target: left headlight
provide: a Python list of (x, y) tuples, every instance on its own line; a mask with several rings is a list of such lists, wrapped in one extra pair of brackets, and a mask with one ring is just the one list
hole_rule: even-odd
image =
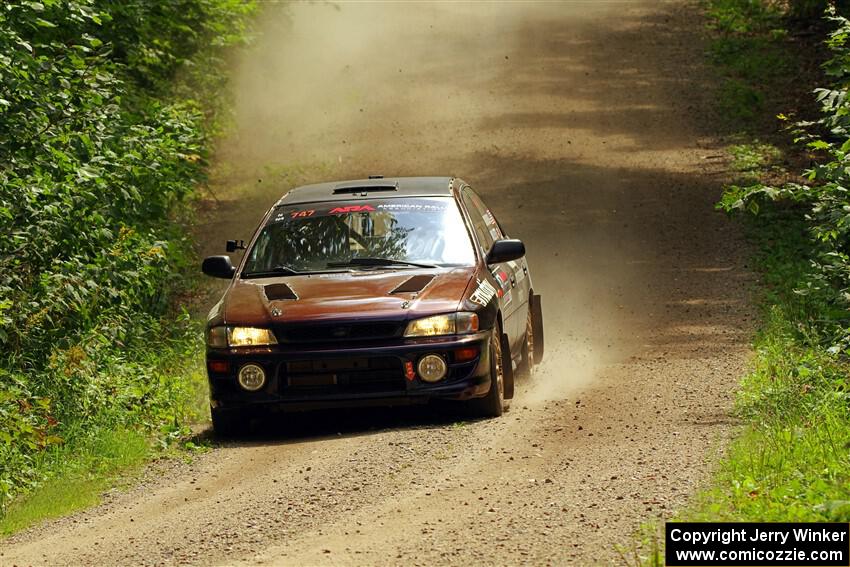
[(237, 347), (259, 346), (272, 345), (277, 344), (277, 340), (271, 330), (262, 328), (246, 327), (213, 327), (208, 332), (208, 345), (216, 348)]
[(465, 334), (477, 332), (479, 327), (479, 323), (477, 314), (469, 312), (458, 312), (449, 314), (439, 315), (418, 319), (409, 322), (404, 333), (404, 337), (415, 337)]

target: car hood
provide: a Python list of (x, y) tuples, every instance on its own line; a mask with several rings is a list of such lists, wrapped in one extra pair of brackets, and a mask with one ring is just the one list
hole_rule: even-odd
[(456, 311), (475, 270), (471, 267), (446, 269), (369, 270), (340, 273), (235, 280), (223, 298), (222, 315), (226, 324), (262, 326), (292, 322), (317, 322), (349, 319), (404, 320), (431, 314)]

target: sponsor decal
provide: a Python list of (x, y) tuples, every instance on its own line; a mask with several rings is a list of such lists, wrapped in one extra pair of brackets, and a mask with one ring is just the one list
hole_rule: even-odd
[(271, 221), (276, 223), (324, 216), (367, 212), (408, 213), (442, 213), (452, 206), (442, 202), (404, 199), (399, 202), (373, 202), (369, 204), (343, 204), (336, 206), (331, 204), (326, 207), (321, 206), (317, 209), (301, 209), (289, 207), (283, 210), (276, 211)]
[(470, 297), (470, 301), (471, 301), (482, 306), (487, 306), (497, 292), (496, 288), (493, 286), (486, 280), (477, 279), (478, 286)]
[(516, 273), (516, 279), (517, 283), (520, 283), (527, 277), (526, 272), (524, 266), (521, 264), (517, 266)]
[(361, 212), (373, 212), (377, 210), (369, 205), (348, 205), (350, 206), (336, 207), (329, 211), (329, 214), (343, 214)]
[(413, 211), (436, 212), (441, 212), (447, 209), (446, 205), (434, 203), (419, 203), (414, 202), (410, 203), (386, 203), (378, 205), (378, 210), (391, 211)]
[(504, 271), (500, 270), (494, 275), (498, 281), (502, 289), (506, 290), (510, 287), (509, 282), (509, 278), (508, 274)]
[(503, 295), (503, 301), (505, 305), (508, 305), (512, 300), (512, 293), (513, 292), (509, 291)]

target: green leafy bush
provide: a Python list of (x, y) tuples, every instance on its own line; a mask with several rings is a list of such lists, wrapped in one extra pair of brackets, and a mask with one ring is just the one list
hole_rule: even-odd
[(805, 143), (809, 151), (821, 158), (802, 174), (808, 183), (790, 183), (777, 187), (761, 184), (729, 187), (720, 205), (728, 211), (746, 209), (757, 214), (768, 202), (792, 209), (806, 223), (811, 253), (811, 268), (797, 290), (797, 294), (814, 296), (819, 304), (805, 323), (817, 329), (831, 352), (850, 356), (850, 194), (850, 172), (846, 165), (850, 157), (850, 101), (847, 97), (847, 89), (850, 84), (850, 21), (843, 17), (832, 16), (837, 28), (831, 33), (828, 43), (835, 56), (824, 65), (829, 75), (835, 78), (836, 84), (830, 88), (817, 89), (816, 93), (823, 115), (817, 122), (797, 123), (797, 141)]
[[(823, 111), (820, 120), (795, 125), (796, 138), (812, 165), (797, 182), (773, 186), (756, 180), (778, 177), (773, 170), (780, 156), (773, 148), (753, 143), (730, 147), (734, 163), (745, 179), (725, 190), (720, 207), (730, 212), (748, 211), (745, 224), (754, 243), (754, 258), (763, 278), (762, 297), (764, 320), (754, 345), (756, 352), (752, 372), (743, 380), (736, 409), (747, 425), (741, 436), (733, 441), (724, 459), (714, 487), (705, 493), (698, 506), (684, 514), (688, 519), (754, 521), (850, 521), (850, 389), (850, 350), (847, 343), (850, 336), (850, 262), (850, 242), (847, 159), (850, 148), (850, 107), (845, 99), (850, 76), (850, 23), (842, 17), (832, 17), (836, 26), (828, 42), (834, 54), (825, 67), (836, 82), (831, 88), (816, 90), (816, 101)], [(792, 10), (788, 17), (801, 17)]]
[(159, 429), (164, 423), (180, 422), (186, 386), (163, 365), (175, 364), (164, 354), (187, 342), (191, 327), (184, 317), (176, 321), (170, 298), (188, 257), (188, 244), (174, 216), (202, 177), (209, 121), (200, 102), (186, 98), (171, 87), (175, 72), (199, 53), (218, 49), (242, 38), (251, 3), (240, 0), (180, 0), (172, 2), (117, 2), (110, 0), (24, 0), (5, 3), (0, 11), (0, 412), (0, 509), (19, 490), (38, 480), (32, 457), (52, 444), (68, 442), (67, 432), (85, 430), (81, 423), (111, 423)]

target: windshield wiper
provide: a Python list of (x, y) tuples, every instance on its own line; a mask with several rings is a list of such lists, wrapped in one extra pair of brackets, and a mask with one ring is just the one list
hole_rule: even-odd
[(425, 268), (436, 268), (436, 266), (428, 264), (412, 262), (401, 260), (397, 260), (386, 258), (356, 257), (345, 261), (333, 262), (328, 262), (327, 267), (366, 266), (393, 266), (398, 265)]
[(313, 272), (305, 272), (296, 270), (290, 266), (286, 265), (278, 265), (268, 270), (262, 270), (254, 272), (243, 273), (242, 277), (248, 278), (255, 277), (269, 277), (283, 275), (299, 275)]

